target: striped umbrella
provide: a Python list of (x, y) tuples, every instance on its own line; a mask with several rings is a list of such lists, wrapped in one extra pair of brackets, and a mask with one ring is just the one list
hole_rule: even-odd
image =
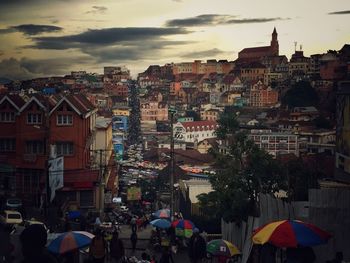
[(264, 244), (268, 242), (278, 247), (296, 247), (299, 245), (306, 247), (307, 246), (309, 247), (327, 243), (328, 239), (332, 236), (330, 234), (311, 224), (296, 220), (284, 220), (280, 221), (272, 222), (261, 227), (255, 230), (252, 237), (253, 244)]
[(221, 239), (216, 239), (207, 243), (207, 252), (214, 256), (219, 256), (232, 257), (232, 256), (240, 254), (240, 252), (236, 246), (235, 246), (231, 243), (225, 240)]
[(73, 250), (82, 248), (87, 246), (90, 245), (92, 238), (85, 234), (72, 231), (68, 232), (66, 232), (59, 235), (58, 237), (51, 241), (51, 242), (48, 246), (48, 250), (53, 253), (58, 254), (63, 254), (65, 253)]
[(193, 230), (195, 227), (194, 223), (189, 220), (180, 219), (172, 222), (172, 227), (174, 227), (176, 236), (184, 237), (189, 238), (192, 236), (193, 232)]
[(154, 217), (155, 216), (158, 218), (170, 218), (170, 210), (168, 209), (161, 209), (157, 211), (154, 213)]

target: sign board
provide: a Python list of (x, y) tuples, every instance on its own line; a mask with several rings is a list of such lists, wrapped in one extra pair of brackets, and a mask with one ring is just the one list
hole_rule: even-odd
[(121, 197), (113, 197), (112, 202), (115, 203), (122, 203), (122, 201)]
[(49, 179), (50, 197), (50, 202), (54, 199), (56, 190), (62, 188), (64, 185), (63, 172), (64, 174), (64, 157), (57, 157), (59, 158), (55, 158), (48, 161), (49, 165)]
[(130, 187), (127, 191), (127, 200), (130, 201), (136, 201), (141, 199), (141, 188), (139, 187)]

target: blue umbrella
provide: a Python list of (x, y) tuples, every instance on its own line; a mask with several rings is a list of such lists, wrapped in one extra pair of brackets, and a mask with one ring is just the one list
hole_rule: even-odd
[(90, 245), (92, 239), (91, 236), (86, 235), (82, 233), (79, 233), (72, 231), (68, 232), (63, 233), (53, 240), (51, 242), (48, 246), (48, 250), (53, 253), (58, 254), (63, 254), (65, 253), (73, 250), (82, 248), (87, 246)]
[(160, 229), (165, 229), (170, 228), (171, 224), (168, 220), (164, 219), (156, 219), (152, 221), (149, 223), (155, 227), (162, 228)]

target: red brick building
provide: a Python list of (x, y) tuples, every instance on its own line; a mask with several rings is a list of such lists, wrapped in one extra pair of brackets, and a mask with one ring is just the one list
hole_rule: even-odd
[[(64, 156), (64, 188), (57, 193), (57, 199), (61, 196), (65, 198), (64, 191), (73, 191), (77, 194), (75, 198), (79, 201), (80, 195), (84, 196), (84, 206), (94, 206), (95, 202), (94, 186), (98, 173), (91, 170), (91, 160), (95, 129), (96, 108), (81, 94), (62, 97), (55, 97), (33, 96), (25, 101), (19, 95), (5, 95), (0, 98), (0, 182), (0, 195), (7, 195), (11, 193), (34, 205), (38, 205), (40, 196), (45, 188), (47, 165), (49, 154), (50, 145), (55, 145), (57, 156)], [(82, 176), (75, 177), (75, 173)]]
[(268, 107), (276, 105), (278, 102), (278, 92), (266, 86), (260, 81), (259, 81), (252, 85), (250, 92), (249, 103), (250, 107)]

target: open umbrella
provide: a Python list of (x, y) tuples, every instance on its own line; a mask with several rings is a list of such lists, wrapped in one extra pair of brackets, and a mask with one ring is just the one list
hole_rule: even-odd
[(284, 220), (280, 221), (272, 222), (261, 227), (255, 230), (252, 237), (253, 244), (264, 244), (268, 242), (278, 247), (296, 247), (299, 245), (306, 247), (317, 246), (315, 245), (325, 244), (331, 236), (330, 234), (311, 224), (296, 220)]
[(168, 220), (164, 219), (156, 219), (152, 221), (149, 223), (155, 227), (162, 228), (160, 229), (165, 229), (170, 228), (171, 224)]
[(225, 240), (221, 239), (216, 239), (207, 243), (207, 252), (214, 256), (219, 256), (232, 257), (232, 256), (240, 254), (240, 252), (236, 246), (235, 246), (231, 243)]
[(175, 228), (175, 232), (176, 236), (184, 237), (189, 238), (192, 236), (193, 232), (193, 230), (195, 227), (194, 223), (189, 220), (180, 219), (172, 222), (172, 226)]
[(155, 216), (158, 218), (170, 218), (170, 210), (168, 209), (161, 209), (157, 211), (154, 213), (154, 217)]
[(58, 237), (51, 241), (51, 242), (48, 246), (48, 250), (53, 253), (58, 254), (63, 254), (67, 252), (71, 251), (75, 249), (79, 249), (88, 246), (91, 242), (92, 238), (91, 238), (85, 234), (79, 233), (72, 231), (68, 232), (66, 232), (59, 235)]

